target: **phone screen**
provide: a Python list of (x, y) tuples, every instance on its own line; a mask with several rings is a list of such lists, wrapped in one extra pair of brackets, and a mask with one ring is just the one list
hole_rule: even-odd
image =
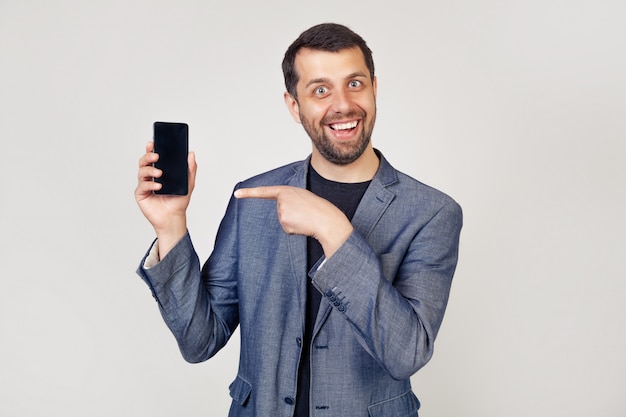
[(162, 171), (162, 176), (153, 180), (162, 184), (162, 188), (154, 192), (155, 194), (176, 195), (186, 195), (188, 192), (188, 165), (187, 161), (188, 151), (188, 125), (184, 123), (154, 122), (154, 152), (159, 154), (159, 160), (153, 165)]

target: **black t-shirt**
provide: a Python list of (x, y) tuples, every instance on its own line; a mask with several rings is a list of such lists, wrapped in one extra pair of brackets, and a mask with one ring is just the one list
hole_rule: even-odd
[[(309, 417), (310, 364), (310, 348), (313, 329), (321, 300), (321, 294), (312, 284), (311, 280), (307, 278), (307, 305), (305, 331), (298, 377), (298, 386), (295, 417)], [(341, 183), (328, 180), (319, 175), (310, 165), (307, 180), (307, 189), (334, 204), (351, 220), (363, 196), (371, 181), (356, 183)], [(323, 255), (323, 249), (316, 239), (309, 237), (307, 247), (308, 271)]]

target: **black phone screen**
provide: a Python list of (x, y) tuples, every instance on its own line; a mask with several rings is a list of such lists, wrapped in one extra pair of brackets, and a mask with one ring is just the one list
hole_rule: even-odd
[(188, 192), (188, 165), (187, 161), (188, 151), (188, 125), (184, 123), (154, 122), (154, 152), (159, 154), (159, 160), (153, 165), (162, 171), (162, 176), (153, 180), (162, 184), (162, 188), (154, 192), (155, 194), (178, 195), (186, 195)]

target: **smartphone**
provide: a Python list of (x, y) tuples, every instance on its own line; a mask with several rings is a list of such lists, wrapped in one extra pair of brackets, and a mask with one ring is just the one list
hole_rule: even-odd
[(162, 189), (153, 192), (156, 194), (171, 195), (187, 195), (188, 191), (188, 127), (187, 123), (154, 122), (153, 128), (154, 130), (154, 152), (159, 154), (159, 160), (153, 165), (162, 171), (161, 177), (152, 179), (162, 184)]

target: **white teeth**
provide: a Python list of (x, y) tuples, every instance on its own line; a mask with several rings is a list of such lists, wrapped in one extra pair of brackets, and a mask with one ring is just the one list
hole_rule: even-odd
[(331, 128), (335, 130), (343, 130), (355, 128), (357, 125), (357, 121), (352, 121), (354, 122), (344, 123), (340, 123), (331, 125)]

